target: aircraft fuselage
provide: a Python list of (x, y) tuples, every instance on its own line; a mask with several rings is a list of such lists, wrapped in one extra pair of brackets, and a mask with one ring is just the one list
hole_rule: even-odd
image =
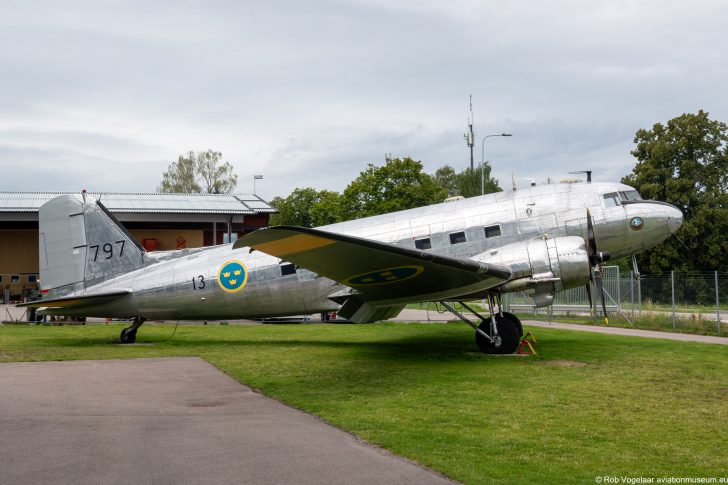
[[(437, 253), (458, 258), (471, 259), (505, 245), (537, 239), (564, 236), (587, 237), (587, 208), (591, 211), (600, 250), (608, 251), (614, 259), (631, 255), (660, 243), (681, 226), (682, 213), (666, 203), (638, 200), (633, 189), (623, 184), (609, 183), (539, 185), (523, 190), (496, 193), (325, 226), (318, 229)], [(83, 309), (82, 316), (142, 317), (148, 319), (228, 319), (285, 316), (336, 310), (340, 306), (327, 297), (345, 287), (338, 283), (302, 268), (296, 268), (278, 258), (247, 248), (234, 250), (230, 244), (203, 249), (149, 254), (154, 263), (85, 288), (84, 294), (117, 290), (131, 290), (130, 294), (114, 302)], [(237, 281), (233, 272), (239, 263), (245, 266), (245, 281)], [(74, 316), (73, 309), (57, 309), (46, 313)], [(101, 247), (114, 241), (89, 241), (87, 245)], [(107, 264), (107, 259), (97, 258), (88, 264)], [(52, 292), (49, 297), (65, 296)]]

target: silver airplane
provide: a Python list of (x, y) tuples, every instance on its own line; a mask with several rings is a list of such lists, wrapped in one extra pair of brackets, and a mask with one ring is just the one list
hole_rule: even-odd
[[(358, 324), (393, 318), (409, 303), (439, 302), (475, 329), (476, 345), (485, 353), (514, 353), (523, 333), (517, 316), (501, 310), (501, 294), (513, 291), (526, 291), (538, 307), (550, 305), (559, 291), (595, 282), (606, 315), (599, 265), (608, 259), (630, 256), (660, 243), (681, 228), (682, 214), (675, 206), (659, 201), (643, 200), (635, 189), (622, 184), (597, 182), (535, 186), (524, 190), (496, 193), (330, 225), (314, 229), (289, 226), (268, 227), (249, 234), (229, 245), (148, 253), (101, 203), (83, 194), (59, 196), (39, 209), (40, 284), (44, 299), (21, 305), (39, 308), (38, 314), (133, 319), (133, 324), (122, 331), (120, 341), (134, 343), (138, 327), (147, 319), (195, 320), (273, 317), (335, 311), (342, 317)], [(478, 314), (464, 302), (482, 298), (488, 302), (488, 315)], [(472, 321), (454, 308), (455, 301), (464, 304), (480, 321)]]

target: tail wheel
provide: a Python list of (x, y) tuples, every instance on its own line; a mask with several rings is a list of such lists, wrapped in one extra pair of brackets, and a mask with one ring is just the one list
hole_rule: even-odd
[(124, 344), (128, 344), (135, 343), (137, 330), (134, 328), (124, 328), (120, 335), (120, 342)]
[[(489, 354), (511, 354), (517, 350), (520, 339), (516, 324), (511, 320), (507, 318), (496, 318), (497, 334), (493, 343), (489, 341), (476, 331), (476, 344), (481, 352)], [(485, 332), (486, 334), (491, 335), (491, 319), (487, 318), (479, 325), (479, 329)]]

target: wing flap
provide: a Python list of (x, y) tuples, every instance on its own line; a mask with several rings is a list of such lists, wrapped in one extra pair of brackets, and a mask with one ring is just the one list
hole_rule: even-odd
[(77, 308), (105, 303), (115, 300), (131, 293), (130, 289), (89, 295), (72, 296), (52, 299), (45, 299), (19, 304), (15, 306), (19, 307), (48, 308)]
[(241, 238), (235, 243), (234, 248), (248, 247), (278, 257), (355, 289), (369, 301), (424, 301), (428, 299), (444, 298), (486, 289), (511, 279), (511, 270), (505, 266), (480, 263), (475, 261), (444, 256), (420, 250), (400, 247), (372, 240), (313, 229), (290, 226), (277, 226), (256, 231)]

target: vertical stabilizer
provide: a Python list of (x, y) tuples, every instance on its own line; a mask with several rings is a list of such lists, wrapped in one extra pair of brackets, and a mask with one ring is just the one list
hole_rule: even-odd
[(53, 290), (54, 295), (68, 294), (143, 266), (144, 262), (144, 251), (141, 246), (101, 203), (87, 196), (85, 200), (79, 195), (64, 195), (53, 199), (42, 206), (39, 211), (40, 284), (43, 291)]

